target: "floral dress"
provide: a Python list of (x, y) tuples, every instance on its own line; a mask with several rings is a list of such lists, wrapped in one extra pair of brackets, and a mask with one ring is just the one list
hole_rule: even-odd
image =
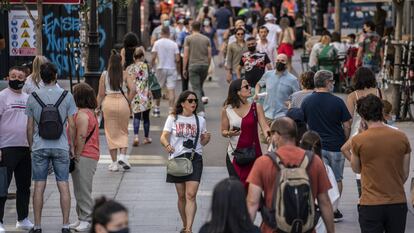
[(150, 109), (152, 104), (151, 101), (149, 83), (148, 76), (149, 78), (149, 71), (148, 64), (143, 62), (139, 62), (141, 63), (137, 63), (130, 65), (127, 69), (127, 73), (135, 78), (136, 94), (132, 101), (132, 109), (133, 113), (137, 113), (146, 111)]

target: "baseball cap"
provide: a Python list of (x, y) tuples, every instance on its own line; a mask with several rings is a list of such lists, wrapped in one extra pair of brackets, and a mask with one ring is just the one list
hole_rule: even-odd
[(266, 14), (264, 19), (266, 20), (264, 21), (276, 20), (276, 19), (273, 15), (272, 13), (268, 13)]

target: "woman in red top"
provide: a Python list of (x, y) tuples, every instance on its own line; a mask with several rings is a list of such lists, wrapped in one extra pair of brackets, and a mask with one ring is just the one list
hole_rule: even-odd
[(253, 165), (254, 161), (248, 164), (238, 164), (233, 154), (235, 149), (249, 148), (254, 147), (256, 158), (262, 155), (258, 133), (258, 122), (266, 136), (269, 128), (266, 122), (263, 109), (261, 105), (255, 103), (251, 103), (247, 100), (251, 95), (251, 88), (245, 79), (238, 79), (231, 82), (229, 89), (228, 96), (223, 108), (222, 113), (221, 125), (222, 135), (229, 138), (229, 144), (227, 148), (227, 152), (226, 161), (228, 172), (230, 176), (238, 177), (243, 184), (247, 187), (246, 180)]
[(94, 91), (87, 83), (81, 83), (76, 85), (73, 93), (74, 99), (78, 108), (78, 112), (75, 116), (76, 133), (75, 146), (75, 168), (72, 174), (74, 193), (76, 200), (76, 210), (79, 220), (69, 226), (77, 231), (84, 231), (90, 228), (91, 215), (93, 206), (92, 191), (93, 177), (95, 173), (100, 154), (99, 149), (99, 125), (94, 111), (97, 106), (96, 96)]

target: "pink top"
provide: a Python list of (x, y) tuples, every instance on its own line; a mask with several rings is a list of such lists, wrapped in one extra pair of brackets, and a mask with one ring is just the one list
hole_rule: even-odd
[(13, 92), (9, 87), (0, 92), (0, 148), (11, 147), (28, 147), (26, 128), (27, 128), (27, 117), (25, 114), (27, 100), (29, 96), (25, 93), (20, 94)]
[[(95, 130), (90, 138), (86, 143), (81, 154), (81, 156), (89, 158), (96, 160), (99, 160), (100, 153), (99, 148), (99, 126), (98, 121), (95, 115), (92, 111), (84, 109), (79, 109), (79, 111), (81, 111), (87, 114), (88, 116), (88, 127), (86, 137), (90, 135), (90, 134), (93, 130), (94, 127), (96, 129)], [(75, 116), (75, 122), (77, 117), (77, 112)]]

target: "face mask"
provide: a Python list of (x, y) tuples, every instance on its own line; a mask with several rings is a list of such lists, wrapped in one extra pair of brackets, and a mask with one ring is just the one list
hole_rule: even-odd
[(18, 90), (22, 89), (25, 83), (24, 81), (16, 80), (9, 80), (9, 87), (15, 90)]
[(203, 22), (204, 26), (209, 26), (210, 25), (210, 21), (207, 20)]
[(277, 62), (276, 65), (276, 70), (279, 71), (284, 71), (286, 68), (286, 64), (285, 64), (281, 62)]
[(248, 49), (250, 52), (255, 52), (256, 48), (256, 46), (249, 46)]
[(129, 233), (129, 228), (127, 227), (122, 229), (121, 229), (117, 231), (108, 231), (108, 233)]
[(169, 20), (165, 20), (164, 22), (163, 20), (163, 26), (165, 27), (169, 27), (170, 25), (170, 21)]

